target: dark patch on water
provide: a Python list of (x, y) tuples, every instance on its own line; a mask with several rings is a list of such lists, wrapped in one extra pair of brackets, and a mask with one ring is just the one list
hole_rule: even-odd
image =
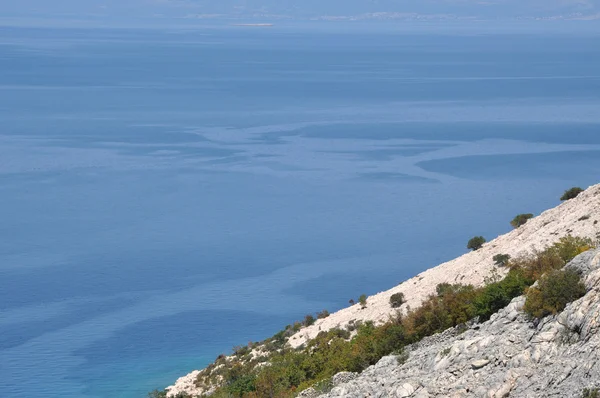
[(426, 161), (416, 164), (427, 171), (450, 175), (456, 177), (475, 180), (524, 179), (535, 179), (548, 178), (570, 180), (577, 178), (592, 178), (600, 176), (600, 151), (558, 152), (535, 154), (525, 154), (478, 156), (470, 156)]
[(284, 327), (288, 323), (292, 322), (294, 318), (289, 317), (262, 315), (264, 314), (222, 310), (220, 311), (200, 311), (188, 312), (147, 320), (122, 329), (110, 337), (99, 341), (81, 350), (77, 351), (76, 355), (84, 356), (94, 365), (138, 358), (148, 356), (165, 357), (186, 355), (192, 352), (217, 352), (224, 347), (228, 347), (224, 353), (229, 355), (232, 346), (265, 339)]
[(392, 182), (415, 183), (439, 183), (438, 180), (417, 176), (400, 173), (388, 172), (375, 172), (371, 173), (362, 173), (358, 179), (362, 180), (377, 181)]
[(135, 299), (121, 298), (112, 299), (108, 298), (99, 302), (90, 302), (83, 299), (79, 302), (70, 303), (67, 313), (61, 313), (43, 321), (32, 321), (14, 322), (9, 325), (5, 326), (0, 325), (0, 350), (18, 346), (26, 342), (43, 334), (55, 331), (75, 325), (98, 316), (112, 312), (126, 307), (134, 303)]
[(294, 131), (266, 133), (265, 136), (273, 139), (278, 136), (301, 136), (313, 138), (336, 139), (363, 139), (376, 140), (413, 139), (427, 141), (458, 141), (469, 142), (490, 139), (497, 139), (564, 144), (600, 144), (600, 124), (590, 123), (509, 123), (489, 122), (483, 123), (473, 122), (439, 123), (417, 122), (419, 123), (388, 123), (366, 124), (357, 123), (345, 125), (343, 124), (308, 127)]

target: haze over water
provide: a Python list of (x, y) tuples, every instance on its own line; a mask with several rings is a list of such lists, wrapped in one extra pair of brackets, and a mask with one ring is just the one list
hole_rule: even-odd
[(339, 309), (363, 293), (373, 294), (465, 252), (466, 241), (475, 234), (491, 238), (510, 229), (509, 221), (520, 212), (538, 213), (557, 204), (563, 189), (600, 182), (600, 58), (597, 35), (554, 33), (441, 34), (424, 32), (291, 28), (254, 29), (149, 30), (0, 29), (0, 312), (0, 391), (8, 397), (140, 397), (249, 340), (261, 340), (308, 313)]

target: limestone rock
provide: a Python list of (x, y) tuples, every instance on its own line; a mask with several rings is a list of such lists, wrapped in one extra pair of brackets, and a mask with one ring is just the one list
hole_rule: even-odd
[(482, 360), (477, 360), (471, 363), (471, 368), (475, 370), (480, 369), (486, 366), (490, 363), (490, 361), (486, 359), (480, 359)]
[(551, 398), (580, 397), (583, 388), (600, 387), (600, 248), (580, 255), (566, 266), (579, 271), (585, 281), (588, 292), (584, 297), (568, 305), (562, 313), (545, 319), (535, 326), (520, 310), (525, 300), (523, 296), (516, 298), (506, 307), (485, 323), (447, 330), (442, 333), (428, 337), (406, 349), (409, 355), (407, 361), (399, 365), (393, 356), (383, 358), (357, 377), (338, 386), (322, 398), (379, 397), (400, 397), (439, 398), (456, 397), (523, 398), (546, 397)]
[(335, 386), (340, 385), (338, 384), (346, 383), (350, 381), (355, 379), (358, 375), (358, 373), (350, 372), (341, 372), (337, 374), (332, 378), (332, 384)]

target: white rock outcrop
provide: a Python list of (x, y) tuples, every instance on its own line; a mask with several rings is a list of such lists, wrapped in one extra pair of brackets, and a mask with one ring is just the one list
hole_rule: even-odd
[(525, 300), (523, 296), (512, 301), (510, 305), (496, 314), (487, 322), (473, 325), (465, 332), (457, 328), (429, 337), (408, 348), (408, 359), (401, 365), (394, 356), (385, 357), (354, 379), (338, 384), (322, 398), (403, 397), (435, 398), (448, 397), (489, 397), (493, 398), (508, 397), (526, 398), (531, 397), (581, 397), (583, 388), (600, 388), (600, 248), (579, 256), (567, 266), (578, 271), (583, 275), (588, 292), (584, 297), (568, 305), (562, 313), (543, 319), (536, 327), (520, 310)]

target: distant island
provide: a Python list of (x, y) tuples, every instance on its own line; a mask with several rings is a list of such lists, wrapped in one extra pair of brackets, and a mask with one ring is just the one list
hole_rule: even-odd
[(274, 24), (268, 23), (258, 23), (250, 24), (252, 23), (247, 23), (245, 24), (233, 24), (233, 26), (244, 27), (270, 27), (274, 26)]

